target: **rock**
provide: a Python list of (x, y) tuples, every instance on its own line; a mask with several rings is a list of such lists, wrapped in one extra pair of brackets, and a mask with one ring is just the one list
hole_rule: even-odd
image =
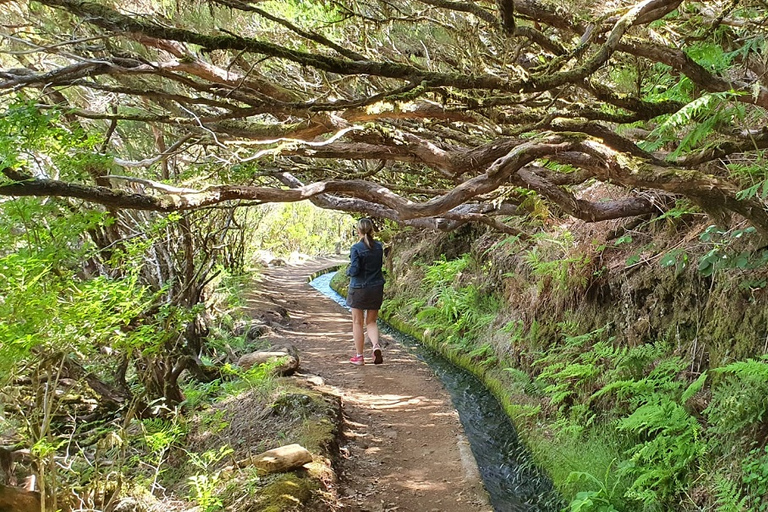
[(264, 336), (269, 332), (269, 328), (267, 325), (260, 323), (253, 323), (248, 329), (246, 333), (246, 339), (248, 342), (252, 342), (255, 340)]
[(14, 487), (4, 485), (0, 485), (0, 512), (40, 512), (40, 494), (35, 491), (29, 491)]
[(259, 320), (264, 324), (268, 326), (271, 326), (275, 324), (280, 325), (287, 319), (290, 317), (290, 316), (286, 308), (282, 306), (273, 306), (271, 309), (264, 311), (259, 312), (258, 315)]
[(313, 461), (311, 453), (300, 445), (296, 444), (292, 444), (269, 450), (251, 458), (250, 463), (263, 471), (270, 473), (291, 471)]
[(324, 380), (321, 376), (315, 375), (308, 375), (304, 376), (304, 378), (309, 384), (320, 387), (325, 385), (325, 381)]
[(298, 354), (294, 349), (291, 354), (289, 350), (273, 351), (259, 351), (246, 354), (240, 357), (237, 364), (244, 369), (248, 369), (255, 365), (274, 361), (285, 357), (285, 361), (274, 369), (279, 375), (289, 375), (295, 372), (299, 367), (299, 359)]
[(127, 497), (120, 500), (115, 507), (113, 512), (139, 512), (141, 509), (139, 502), (134, 498), (130, 497)]

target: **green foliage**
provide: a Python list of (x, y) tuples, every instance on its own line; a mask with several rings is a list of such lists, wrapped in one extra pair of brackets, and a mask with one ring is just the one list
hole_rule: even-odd
[[(768, 180), (763, 180), (745, 189), (740, 191), (736, 194), (736, 198), (740, 200), (751, 199), (749, 198), (757, 197), (761, 199), (765, 199), (768, 195)], [(762, 165), (760, 169), (764, 168)]]
[(150, 452), (157, 454), (162, 454), (166, 453), (168, 449), (180, 442), (187, 433), (185, 428), (176, 415), (172, 420), (168, 420), (160, 418), (152, 418), (141, 421), (141, 425), (143, 434), (143, 440)]
[(676, 112), (667, 116), (651, 133), (646, 141), (641, 144), (642, 148), (648, 151), (656, 151), (666, 144), (674, 142), (677, 147), (668, 157), (675, 158), (693, 149), (698, 149), (703, 141), (713, 134), (717, 126), (731, 124), (736, 120), (743, 119), (745, 110), (740, 106), (731, 106), (731, 102), (737, 93), (725, 91), (701, 95)]
[(312, 255), (333, 253), (337, 243), (346, 248), (353, 240), (358, 241), (354, 229), (354, 220), (348, 215), (318, 208), (308, 202), (275, 204), (261, 206), (264, 211), (252, 236), (253, 249), (268, 251), (279, 257), (287, 257), (295, 252)]
[(732, 247), (737, 240), (756, 235), (756, 230), (753, 226), (742, 229), (725, 231), (713, 225), (707, 228), (699, 237), (701, 241), (711, 248), (699, 258), (698, 270), (701, 275), (708, 276), (714, 275), (719, 271), (728, 269), (749, 270), (764, 267), (768, 262), (768, 251), (763, 249), (758, 251), (737, 250)]
[(604, 345), (595, 341), (605, 336), (605, 327), (586, 334), (575, 336), (564, 336), (564, 344), (550, 347), (546, 354), (533, 362), (533, 367), (541, 369), (537, 379), (553, 405), (559, 406), (562, 411), (578, 399), (578, 395), (589, 395), (592, 391), (604, 369), (597, 362), (593, 345), (608, 346), (612, 340), (608, 339)]
[(642, 91), (647, 101), (675, 101), (688, 103), (694, 98), (695, 87), (692, 81), (687, 77), (681, 77), (670, 67), (664, 64), (657, 63), (651, 69), (643, 83)]
[(497, 363), (498, 359), (495, 354), (495, 350), (491, 344), (487, 343), (476, 346), (473, 350), (468, 352), (468, 356), (477, 361), (480, 366), (487, 367)]
[(223, 509), (223, 502), (221, 498), (216, 495), (216, 490), (219, 483), (220, 473), (218, 472), (211, 475), (203, 474), (192, 475), (188, 479), (190, 483), (190, 499), (197, 503), (201, 510), (205, 512), (215, 512)]
[(738, 484), (722, 477), (718, 477), (715, 482), (716, 512), (742, 512), (748, 510), (748, 497), (742, 497)]
[(699, 457), (705, 452), (706, 445), (701, 438), (701, 425), (677, 402), (664, 395), (658, 395), (639, 407), (629, 416), (621, 420), (618, 425), (619, 431), (633, 434), (639, 442), (627, 451), (631, 461), (621, 466), (619, 474), (633, 477), (633, 482), (626, 496), (640, 500), (647, 505), (669, 502), (688, 487)]
[(659, 216), (655, 217), (651, 222), (656, 223), (664, 221), (673, 226), (678, 221), (696, 213), (700, 213), (700, 209), (689, 201), (685, 199), (681, 200), (676, 200), (674, 207), (667, 210)]
[(34, 216), (29, 202), (13, 202), (0, 211), (0, 220), (23, 219), (25, 237), (16, 239), (14, 246), (15, 251), (0, 256), (0, 316), (11, 321), (0, 323), (0, 365), (7, 369), (30, 355), (32, 350), (72, 352), (91, 354), (102, 344), (117, 348), (140, 347), (159, 337), (159, 333), (128, 328), (129, 323), (154, 302), (155, 296), (139, 283), (137, 268), (130, 269), (120, 277), (101, 276), (89, 279), (81, 277), (76, 266), (76, 261), (92, 253), (92, 246), (81, 242), (80, 233), (103, 221), (103, 215), (86, 212), (82, 214), (65, 214), (53, 206), (38, 206), (38, 214), (49, 213), (44, 220)]
[(591, 364), (586, 364), (574, 363), (570, 364), (562, 363), (555, 363), (547, 366), (538, 377), (538, 380), (550, 383), (542, 389), (549, 395), (551, 404), (560, 406), (570, 404), (570, 400), (579, 390), (584, 388), (594, 381), (596, 377), (600, 374), (600, 369)]
[(435, 290), (449, 283), (453, 283), (461, 277), (462, 272), (468, 268), (472, 260), (468, 253), (454, 260), (447, 260), (444, 256), (439, 260), (435, 261), (429, 265), (425, 266), (425, 274), (423, 280), (423, 285), (428, 289)]
[[(741, 466), (742, 474), (741, 480), (744, 491), (744, 496), (751, 502), (752, 510), (759, 512), (763, 512), (768, 511), (768, 446), (761, 449), (755, 449), (749, 452), (747, 456), (742, 462)], [(735, 488), (729, 494), (732, 503)], [(744, 498), (737, 503), (740, 505), (744, 502)], [(732, 483), (731, 487), (735, 487)]]
[(620, 481), (616, 479), (612, 484), (608, 484), (611, 478), (611, 465), (607, 468), (602, 480), (589, 473), (583, 472), (571, 472), (568, 478), (567, 483), (571, 484), (580, 480), (584, 480), (589, 483), (593, 490), (577, 492), (575, 499), (570, 502), (570, 512), (620, 512), (614, 506), (620, 497), (617, 491)]
[(726, 69), (732, 59), (737, 53), (731, 52), (729, 53), (725, 52), (722, 46), (708, 41), (700, 41), (687, 48), (686, 53), (695, 61), (702, 66), (716, 72), (720, 72)]
[(293, 20), (296, 22), (308, 24), (308, 28), (334, 24), (338, 22), (340, 17), (337, 6), (332, 3), (320, 2), (307, 2), (296, 0), (282, 1), (276, 1), (272, 0), (263, 3), (264, 8), (270, 12), (285, 19)]
[(500, 250), (505, 249), (511, 252), (521, 243), (521, 239), (519, 235), (514, 235), (510, 236), (507, 236), (494, 243), (491, 247), (487, 249), (483, 255), (484, 257), (496, 251)]
[(646, 374), (641, 373), (639, 379), (635, 370), (628, 378), (612, 380), (601, 389), (592, 395), (592, 399), (596, 399), (604, 395), (613, 394), (618, 400), (623, 401), (630, 407), (630, 411), (650, 401), (654, 401), (660, 396), (681, 396), (685, 383), (677, 377), (687, 364), (679, 358), (673, 357), (658, 361), (649, 359), (660, 352), (652, 348), (648, 350), (645, 346), (636, 351), (629, 351), (620, 357), (615, 371), (610, 373), (610, 377), (618, 377), (625, 373), (622, 368), (623, 364), (629, 362), (630, 368), (639, 369), (646, 365), (652, 365), (651, 370)]
[[(7, 106), (0, 116), (0, 167), (23, 168), (45, 174), (50, 173), (52, 168), (58, 171), (62, 177), (82, 177), (84, 168), (88, 165), (104, 166), (107, 160), (96, 153), (94, 149), (99, 140), (89, 136), (78, 128), (65, 128), (60, 122), (60, 113), (57, 109), (41, 110), (32, 102), (21, 100)], [(39, 165), (41, 154), (50, 160), (50, 165), (44, 168)]]
[(532, 248), (525, 252), (524, 260), (532, 270), (534, 276), (540, 279), (540, 287), (550, 287), (557, 292), (565, 292), (584, 288), (588, 282), (591, 272), (592, 260), (588, 253), (572, 251), (573, 240), (570, 234), (566, 233), (561, 240), (547, 237), (538, 237), (538, 243)]
[(508, 386), (511, 394), (518, 393), (526, 393), (533, 394), (531, 375), (517, 368), (507, 367), (503, 369), (508, 375), (509, 381)]
[(711, 425), (711, 430), (716, 433), (727, 434), (739, 434), (745, 429), (759, 425), (768, 425), (768, 356), (764, 356), (759, 360), (738, 361), (714, 370), (717, 374), (722, 376), (722, 381), (713, 389), (711, 402), (704, 413)]
[(223, 502), (221, 498), (217, 496), (216, 491), (221, 479), (221, 471), (212, 471), (212, 467), (234, 451), (229, 446), (220, 446), (218, 450), (209, 450), (200, 455), (188, 451), (190, 462), (203, 472), (190, 476), (188, 479), (190, 483), (190, 498), (195, 501), (203, 512), (215, 512), (223, 509)]
[[(617, 326), (584, 332), (576, 315), (553, 315), (559, 322), (540, 314), (535, 320), (518, 304), (506, 318), (515, 318), (498, 329), (514, 343), (514, 359), (497, 363), (503, 370), (504, 393), (515, 402), (505, 407), (569, 501), (568, 510), (590, 511), (651, 512), (700, 509), (768, 512), (768, 502), (763, 503), (768, 485), (768, 456), (760, 444), (768, 425), (766, 359), (741, 361), (720, 368), (694, 373), (699, 356), (691, 363), (691, 340), (682, 333), (673, 343), (665, 340), (621, 346), (612, 336)], [(751, 228), (725, 230), (714, 227), (704, 230), (698, 240), (659, 258), (661, 264), (679, 270), (698, 265), (698, 275), (725, 275), (729, 278), (751, 271), (763, 272), (760, 250), (750, 253), (747, 265), (739, 258), (744, 248), (758, 246)], [(442, 260), (423, 267), (422, 293), (417, 297), (397, 298), (401, 304), (414, 303), (427, 310), (421, 318), (437, 335), (456, 334), (441, 325), (459, 320), (455, 291), (476, 282), (477, 264), (465, 256), (451, 261)], [(534, 263), (567, 259), (574, 245), (566, 237), (538, 236)], [(455, 347), (478, 367), (494, 357), (493, 343), (481, 341)], [(691, 205), (682, 203), (665, 220), (674, 223), (695, 211)], [(534, 277), (556, 272), (528, 264)], [(634, 232), (617, 244), (621, 248), (640, 239)], [(431, 310), (445, 299), (445, 312)], [(532, 331), (537, 331), (539, 345), (533, 344)], [(650, 243), (642, 251), (658, 252)], [(514, 284), (525, 279), (517, 271)], [(711, 274), (703, 267), (710, 264), (714, 267)], [(507, 240), (499, 247), (508, 247), (512, 242)]]
[[(631, 510), (623, 505), (624, 500), (649, 507), (661, 506), (672, 503), (688, 486), (694, 477), (707, 446), (703, 439), (701, 426), (685, 407), (686, 402), (703, 388), (707, 380), (705, 373), (689, 385), (679, 377), (686, 364), (679, 358), (658, 359), (668, 350), (663, 344), (632, 347), (615, 346), (602, 329), (579, 336), (565, 336), (563, 343), (550, 347), (545, 354), (534, 362), (534, 368), (540, 368), (538, 379), (551, 403), (558, 406), (557, 419), (551, 424), (556, 428), (563, 443), (574, 442), (591, 427), (606, 425), (615, 416), (615, 433), (619, 435), (624, 457), (601, 481), (584, 472), (575, 472), (571, 480), (583, 478), (594, 485), (577, 492), (570, 506), (575, 510)], [(595, 412), (590, 405), (599, 402), (604, 406), (601, 413)], [(614, 397), (613, 401), (604, 401), (609, 397)]]
[(190, 408), (196, 408), (203, 404), (219, 402), (238, 395), (245, 391), (250, 391), (262, 396), (267, 396), (275, 389), (278, 384), (273, 377), (275, 373), (274, 369), (281, 364), (281, 359), (271, 362), (260, 364), (245, 370), (227, 363), (222, 366), (220, 371), (227, 379), (216, 379), (208, 383), (193, 381), (189, 381), (182, 387), (185, 398), (183, 405)]
[(427, 304), (417, 313), (416, 318), (427, 327), (443, 333), (447, 342), (469, 343), (481, 330), (493, 322), (499, 307), (499, 298), (493, 295), (483, 293), (473, 284), (461, 285), (462, 272), (470, 265), (472, 260), (468, 253), (457, 259), (449, 261), (444, 258), (426, 266), (422, 286), (430, 298)]

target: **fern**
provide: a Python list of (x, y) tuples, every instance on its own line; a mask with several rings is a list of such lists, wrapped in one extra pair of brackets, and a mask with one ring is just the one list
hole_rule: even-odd
[(567, 402), (579, 389), (587, 386), (600, 373), (599, 369), (592, 365), (578, 364), (558, 364), (547, 367), (537, 379), (540, 382), (545, 383), (543, 390), (550, 398), (550, 402), (554, 405), (569, 405)]
[(748, 509), (748, 497), (741, 497), (739, 486), (735, 483), (725, 478), (720, 477), (716, 479), (715, 486), (716, 505), (717, 507), (716, 512), (746, 512)]
[(661, 395), (657, 395), (656, 400), (640, 406), (633, 414), (619, 422), (618, 430), (636, 435), (638, 443), (626, 452), (631, 458), (631, 463), (620, 468), (619, 474), (633, 477), (633, 482), (626, 496), (640, 500), (647, 505), (662, 504), (674, 499), (680, 492), (687, 488), (692, 478), (697, 460), (705, 451), (706, 445), (701, 439), (701, 425), (681, 405)]
[(702, 389), (708, 376), (705, 371), (698, 379), (688, 386), (681, 396), (680, 402), (684, 404), (697, 393)]
[(531, 385), (532, 381), (530, 376), (528, 373), (517, 368), (508, 367), (503, 369), (509, 375), (510, 381), (510, 387), (518, 387), (522, 390)]
[(622, 351), (611, 346), (612, 338), (595, 343), (595, 339), (604, 336), (606, 327), (591, 332), (575, 336), (566, 336), (564, 345), (552, 349), (544, 356), (533, 362), (533, 367), (540, 367), (541, 371), (537, 378), (537, 382), (541, 384), (544, 392), (549, 395), (552, 405), (561, 405), (561, 410), (572, 402), (577, 402), (576, 397), (583, 394), (587, 396), (596, 387), (601, 376), (612, 363), (611, 355)]
[(751, 450), (741, 465), (742, 473), (741, 481), (744, 487), (744, 494), (752, 498), (751, 509), (760, 512), (768, 511), (768, 447), (761, 449)]
[(454, 282), (469, 265), (471, 260), (469, 252), (456, 260), (447, 261), (444, 256), (439, 260), (426, 267), (425, 276), (422, 283), (431, 288)]
[[(736, 108), (725, 108), (724, 105), (735, 97), (737, 93), (729, 91), (705, 94), (695, 99), (676, 112), (670, 115), (649, 134), (648, 141), (641, 144), (642, 148), (651, 152), (659, 150), (664, 144), (675, 141), (680, 141), (675, 152), (669, 155), (674, 158), (695, 147), (714, 131), (715, 126), (722, 123), (730, 123), (734, 118), (743, 116), (743, 110)], [(682, 140), (678, 137), (679, 131), (685, 129), (690, 130)]]
[(761, 199), (765, 199), (768, 195), (768, 180), (763, 180), (752, 186), (740, 191), (736, 194), (736, 198), (739, 200), (749, 199), (753, 197), (758, 197)]
[(742, 379), (755, 379), (761, 381), (768, 381), (768, 355), (763, 355), (759, 361), (751, 359), (744, 361), (738, 361), (715, 370), (719, 373), (731, 374)]
[(694, 124), (690, 130), (684, 136), (675, 150), (668, 156), (671, 158), (676, 158), (683, 154), (700, 148), (701, 143), (715, 132), (716, 127), (721, 124), (732, 123), (734, 118), (744, 119), (744, 110), (742, 106), (738, 105), (730, 108), (721, 108), (717, 109), (710, 115), (706, 117), (698, 124)]
[(694, 92), (696, 88), (692, 81), (687, 77), (680, 78), (669, 66), (662, 64), (657, 64), (653, 66), (649, 76), (654, 81), (645, 83), (643, 89), (643, 93), (647, 101), (657, 102), (672, 101), (687, 103), (691, 101)]
[[(425, 267), (425, 275), (421, 284), (424, 291), (431, 295), (426, 305), (416, 314), (416, 318), (425, 328), (429, 328), (440, 334), (448, 342), (470, 343), (481, 331), (495, 320), (500, 304), (498, 296), (483, 294), (475, 285), (457, 286), (462, 272), (468, 267), (471, 261), (470, 255), (466, 254), (460, 258), (450, 261), (443, 259)], [(489, 365), (492, 360), (487, 359)]]
[(486, 343), (476, 347), (468, 353), (468, 356), (474, 359), (483, 360), (494, 356), (494, 352), (493, 348), (490, 344)]
[(591, 258), (586, 254), (580, 254), (576, 256), (567, 257), (560, 259), (548, 260), (544, 260), (537, 245), (534, 248), (526, 252), (524, 256), (524, 260), (532, 269), (534, 276), (541, 278), (544, 283), (550, 283), (555, 290), (560, 291), (566, 291), (573, 288), (583, 288), (587, 283), (587, 275), (586, 271), (591, 264)]
[(679, 373), (687, 366), (680, 358), (675, 357), (658, 362), (646, 377), (638, 379), (624, 379), (611, 382), (592, 395), (591, 399), (596, 399), (602, 396), (612, 394), (633, 408), (652, 400), (659, 396), (677, 397), (686, 383), (678, 378)]
[(687, 50), (688, 55), (699, 64), (709, 69), (714, 72), (720, 72), (725, 70), (732, 61), (733, 55), (725, 52), (722, 46), (711, 42), (702, 41), (689, 47)]
[(717, 433), (736, 434), (754, 425), (768, 422), (768, 356), (764, 356), (759, 360), (749, 359), (745, 361), (739, 361), (714, 370), (717, 374), (725, 374), (725, 379), (713, 391), (712, 401), (704, 413), (712, 425), (712, 430)]

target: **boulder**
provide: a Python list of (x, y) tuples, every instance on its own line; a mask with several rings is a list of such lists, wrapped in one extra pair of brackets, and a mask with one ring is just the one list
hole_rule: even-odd
[(286, 472), (294, 470), (299, 468), (313, 460), (311, 453), (300, 445), (296, 444), (292, 444), (269, 450), (251, 458), (250, 463), (254, 466), (267, 473)]
[(241, 356), (237, 364), (244, 369), (248, 369), (255, 365), (271, 362), (285, 358), (284, 362), (275, 368), (276, 373), (283, 375), (289, 375), (295, 372), (299, 367), (299, 362), (298, 352), (294, 349), (284, 349), (286, 350), (263, 351), (254, 352)]
[(246, 339), (248, 342), (252, 342), (259, 338), (264, 336), (269, 333), (269, 327), (262, 323), (253, 323), (246, 332)]
[(28, 491), (20, 488), (3, 485), (0, 484), (0, 512), (40, 512), (40, 496), (39, 492), (33, 491)]

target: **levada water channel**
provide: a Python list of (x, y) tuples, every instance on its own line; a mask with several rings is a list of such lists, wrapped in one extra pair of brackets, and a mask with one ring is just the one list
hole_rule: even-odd
[[(531, 461), (529, 454), (519, 440), (513, 426), (497, 401), (478, 379), (429, 350), (412, 338), (401, 333), (384, 324), (382, 330), (426, 363), (440, 379), (450, 394), (477, 462), (484, 485), (489, 494), (492, 506), (496, 512), (556, 512), (564, 509), (564, 504), (554, 490), (550, 481)], [(322, 275), (311, 281), (311, 286), (346, 308), (345, 299), (330, 287), (330, 282), (335, 272)]]

